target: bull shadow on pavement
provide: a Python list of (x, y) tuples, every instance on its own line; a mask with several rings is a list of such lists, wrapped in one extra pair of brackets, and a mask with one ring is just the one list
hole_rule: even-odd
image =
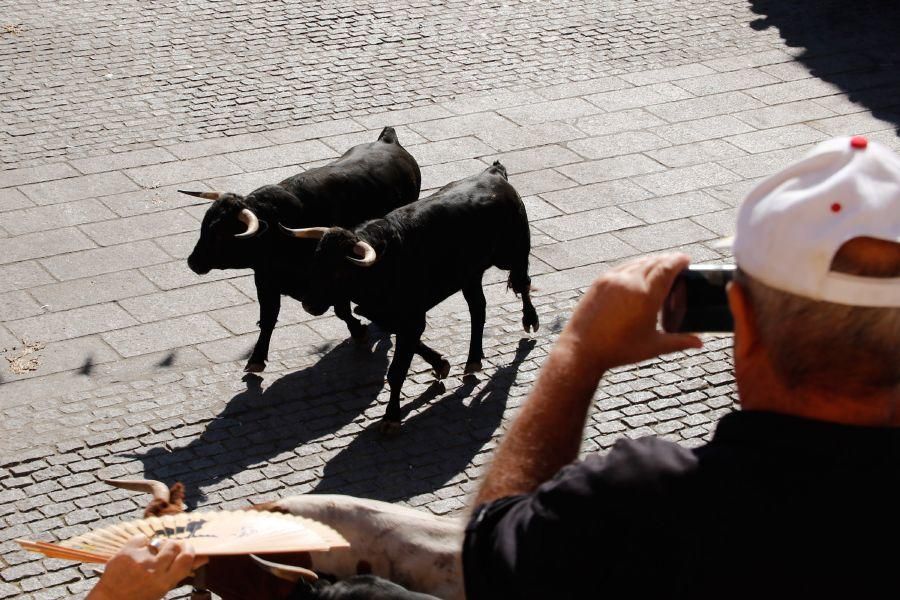
[(874, 116), (890, 123), (900, 132), (900, 22), (900, 3), (881, 0), (862, 0), (851, 3), (840, 0), (750, 0), (750, 9), (760, 17), (750, 25), (753, 29), (760, 30), (775, 27), (787, 46), (803, 49), (796, 57), (813, 75), (840, 88), (853, 101), (871, 111)]
[(511, 362), (498, 368), (490, 378), (471, 376), (464, 377), (460, 386), (446, 394), (443, 382), (435, 382), (420, 396), (403, 407), (405, 414), (427, 404), (426, 410), (404, 420), (400, 434), (384, 435), (375, 423), (361, 433), (327, 463), (322, 477), (312, 492), (347, 494), (394, 502), (429, 493), (441, 488), (469, 467), (473, 459), (490, 440), (502, 421), (510, 391), (520, 366), (535, 346), (536, 339), (521, 339)]
[(184, 444), (175, 441), (151, 448), (142, 454), (130, 454), (143, 463), (145, 476), (169, 482), (182, 481), (188, 489), (187, 503), (192, 507), (212, 491), (236, 487), (233, 482), (221, 483), (232, 476), (241, 484), (259, 483), (265, 485), (259, 474), (272, 459), (283, 453), (290, 453), (297, 458), (293, 451), (340, 429), (353, 421), (373, 403), (382, 389), (391, 341), (390, 335), (370, 329), (370, 342), (365, 347), (349, 339), (331, 347), (325, 346), (318, 352), (320, 359), (313, 365), (285, 375), (263, 388), (261, 376), (249, 374), (243, 377), (247, 387), (229, 400), (224, 410), (210, 421), (201, 435)]

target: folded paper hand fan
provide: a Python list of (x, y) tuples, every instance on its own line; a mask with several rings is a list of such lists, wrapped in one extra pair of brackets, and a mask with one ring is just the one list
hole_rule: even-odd
[(190, 543), (198, 556), (257, 554), (282, 552), (323, 551), (341, 547), (349, 547), (349, 543), (337, 532), (324, 524), (303, 517), (263, 511), (214, 511), (182, 513), (136, 520), (105, 527), (59, 543), (37, 542), (26, 540), (16, 540), (24, 549), (41, 553), (49, 557), (86, 562), (105, 563), (135, 535), (144, 535), (150, 540), (164, 539), (183, 540)]

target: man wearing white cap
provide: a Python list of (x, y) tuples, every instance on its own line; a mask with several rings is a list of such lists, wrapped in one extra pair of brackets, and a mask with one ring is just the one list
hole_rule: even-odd
[(857, 137), (831, 140), (754, 189), (740, 208), (733, 247), (738, 273), (727, 294), (735, 325), (734, 346), (735, 377), (741, 409), (722, 418), (710, 443), (693, 450), (654, 437), (619, 440), (607, 455), (576, 461), (592, 397), (605, 370), (700, 345), (699, 337), (657, 331), (657, 314), (676, 276), (688, 263), (687, 256), (670, 254), (636, 260), (601, 275), (584, 295), (552, 351), (529, 398), (503, 440), (477, 497), (463, 548), (467, 598), (567, 598), (622, 597), (747, 598), (896, 597), (900, 494), (900, 159), (882, 146)]

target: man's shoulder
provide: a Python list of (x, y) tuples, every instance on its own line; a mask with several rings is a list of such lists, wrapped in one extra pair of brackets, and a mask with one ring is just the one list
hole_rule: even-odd
[(583, 467), (607, 484), (614, 487), (652, 486), (692, 475), (699, 467), (699, 461), (696, 453), (692, 450), (676, 443), (653, 436), (634, 439), (623, 438), (617, 441), (605, 456), (593, 455), (585, 459)]

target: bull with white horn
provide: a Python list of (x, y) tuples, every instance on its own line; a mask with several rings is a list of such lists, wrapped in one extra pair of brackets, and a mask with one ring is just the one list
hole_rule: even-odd
[[(348, 540), (350, 547), (321, 552), (280, 553), (259, 557), (254, 555), (213, 557), (192, 579), (182, 583), (194, 586), (194, 599), (202, 600), (210, 590), (225, 600), (278, 600), (287, 598), (309, 600), (348, 600), (362, 597), (386, 600), (464, 600), (461, 564), (463, 520), (436, 516), (426, 512), (378, 501), (348, 496), (311, 494), (290, 497), (274, 502), (253, 506), (249, 509), (281, 512), (316, 520), (333, 528)], [(145, 511), (145, 517), (183, 511), (184, 487), (178, 482), (170, 490), (164, 483), (151, 480), (103, 480), (108, 484), (125, 489), (152, 493), (153, 499)]]
[[(281, 223), (293, 227), (328, 226), (351, 227), (418, 199), (422, 176), (415, 160), (401, 145), (393, 128), (387, 126), (376, 141), (355, 146), (328, 165), (307, 170), (273, 185), (265, 185), (244, 196), (230, 192), (180, 191), (185, 194), (213, 202), (204, 216), (198, 241), (187, 261), (190, 269), (201, 276), (214, 269), (252, 269), (260, 308), (259, 337), (245, 368), (249, 372), (259, 372), (265, 369), (271, 337), (280, 311), (281, 296), (286, 295), (302, 301), (308, 288), (307, 271), (316, 243), (298, 244), (271, 230), (269, 224)], [(366, 327), (352, 315), (349, 302), (335, 305), (335, 314), (346, 323), (353, 339), (366, 339)]]

